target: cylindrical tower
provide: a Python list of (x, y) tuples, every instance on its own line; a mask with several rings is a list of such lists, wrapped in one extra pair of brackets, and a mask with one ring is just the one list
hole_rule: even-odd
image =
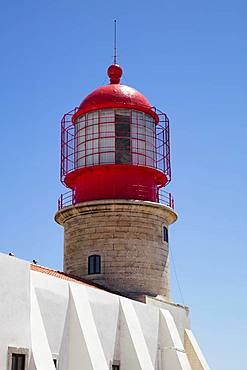
[(63, 116), (61, 131), (61, 182), (72, 190), (59, 198), (59, 209), (54, 219), (64, 227), (65, 235), (64, 258), (64, 271), (75, 276), (89, 279), (111, 289), (130, 296), (147, 295), (169, 297), (168, 238), (168, 226), (175, 221), (177, 216), (173, 209), (173, 202), (170, 193), (164, 193), (165, 202), (162, 202), (162, 188), (169, 183), (171, 177), (169, 135), (169, 121), (166, 115), (153, 107), (141, 93), (130, 87), (119, 83), (123, 71), (119, 65), (113, 64), (108, 69), (110, 83), (95, 90), (84, 99), (78, 108)]

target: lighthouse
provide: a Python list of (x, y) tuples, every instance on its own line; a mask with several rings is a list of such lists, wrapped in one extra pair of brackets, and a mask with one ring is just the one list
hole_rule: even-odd
[(146, 97), (135, 89), (121, 83), (122, 68), (114, 62), (107, 71), (109, 83), (96, 89), (83, 99), (79, 107), (64, 115), (61, 124), (61, 181), (70, 190), (59, 198), (59, 209), (55, 216), (55, 220), (64, 227), (64, 272), (73, 276), (89, 280), (103, 287), (132, 298), (139, 298), (143, 296), (159, 297), (169, 302), (169, 225), (176, 221), (177, 217), (172, 196), (164, 190), (171, 179), (169, 121), (167, 115), (149, 103)]
[(95, 90), (84, 99), (79, 107), (64, 115), (61, 126), (61, 181), (69, 190), (59, 198), (55, 220), (64, 227), (64, 271), (60, 271), (16, 258), (13, 254), (8, 255), (0, 254), (1, 283), (0, 287), (1, 309), (0, 363), (8, 370), (174, 370), (210, 370), (190, 327), (189, 307), (171, 302), (169, 291), (169, 227), (177, 218), (172, 197), (165, 189), (171, 178), (169, 134), (169, 121), (166, 114), (153, 107), (141, 93), (130, 87), (121, 84), (122, 68), (115, 63), (108, 68), (109, 84)]

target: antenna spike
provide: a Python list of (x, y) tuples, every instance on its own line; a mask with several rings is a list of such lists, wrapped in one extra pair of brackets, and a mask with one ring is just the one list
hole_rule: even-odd
[(115, 18), (114, 23), (114, 64), (117, 64), (117, 21)]

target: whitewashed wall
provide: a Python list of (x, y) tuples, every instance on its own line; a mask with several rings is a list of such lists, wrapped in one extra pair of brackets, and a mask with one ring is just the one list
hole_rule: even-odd
[(26, 262), (0, 253), (0, 365), (1, 370), (7, 369), (7, 350), (8, 346), (15, 347), (20, 347), (31, 348), (30, 316), (30, 264)]
[(104, 370), (111, 369), (112, 360), (120, 361), (120, 370), (208, 370), (209, 368), (189, 327), (187, 311), (183, 308), (150, 300), (149, 305), (130, 300), (83, 284), (72, 282), (39, 272), (30, 270), (30, 264), (15, 258), (0, 254), (0, 272), (1, 276), (0, 295), (0, 316), (1, 324), (0, 347), (0, 364), (7, 364), (7, 346), (29, 348), (31, 353), (30, 370), (55, 370), (52, 358), (59, 356), (59, 370)]

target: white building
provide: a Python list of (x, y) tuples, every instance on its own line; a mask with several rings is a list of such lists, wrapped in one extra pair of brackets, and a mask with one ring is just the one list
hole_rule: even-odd
[[(205, 370), (209, 369), (195, 338), (190, 328), (188, 308), (178, 305), (148, 298), (146, 304), (117, 295), (81, 281), (72, 278), (63, 273), (35, 265), (8, 255), (0, 254), (1, 290), (0, 318), (1, 322), (0, 349), (0, 369), (37, 370), (105, 370)], [(19, 367), (13, 367), (12, 363), (18, 354), (25, 355), (25, 365), (19, 359)]]

